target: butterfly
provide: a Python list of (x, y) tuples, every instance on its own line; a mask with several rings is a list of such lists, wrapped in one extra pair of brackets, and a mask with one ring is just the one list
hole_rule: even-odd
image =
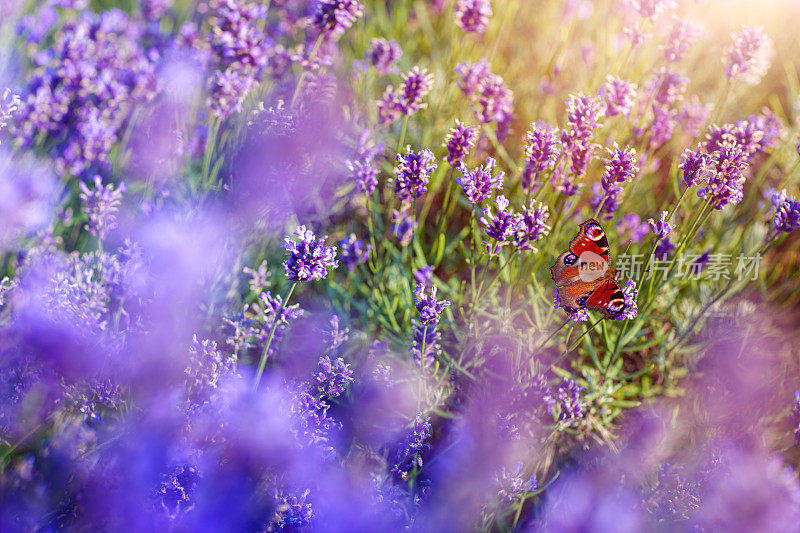
[(569, 250), (561, 254), (550, 269), (556, 287), (558, 299), (565, 310), (573, 314), (582, 308), (603, 313), (604, 318), (617, 318), (625, 309), (624, 295), (616, 279), (617, 270), (609, 268), (609, 253), (608, 242), (604, 232), (598, 221), (594, 219), (588, 219), (579, 226), (580, 230), (577, 236), (570, 242)]

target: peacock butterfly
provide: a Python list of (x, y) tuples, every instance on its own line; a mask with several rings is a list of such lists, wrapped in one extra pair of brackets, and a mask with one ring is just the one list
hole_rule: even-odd
[(561, 254), (550, 270), (556, 286), (557, 295), (562, 307), (572, 314), (583, 308), (603, 313), (604, 318), (614, 318), (620, 315), (625, 309), (624, 295), (616, 279), (617, 271), (609, 267), (609, 251), (607, 238), (599, 222), (594, 219), (588, 219), (579, 226), (580, 230), (577, 236), (570, 242), (569, 250)]

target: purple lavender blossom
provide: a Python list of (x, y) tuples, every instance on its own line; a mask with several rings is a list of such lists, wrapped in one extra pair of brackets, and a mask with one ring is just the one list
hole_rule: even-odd
[(110, 183), (104, 186), (100, 176), (96, 175), (93, 180), (94, 186), (91, 190), (84, 182), (79, 182), (80, 196), (83, 203), (83, 210), (86, 215), (88, 223), (85, 227), (90, 233), (102, 241), (109, 232), (117, 227), (116, 215), (121, 204), (123, 194), (126, 190), (124, 182), (120, 182), (117, 186)]
[(288, 328), (290, 323), (304, 315), (304, 311), (298, 304), (284, 305), (283, 298), (279, 295), (273, 296), (270, 290), (260, 293), (258, 298), (260, 305), (257, 309), (258, 314), (262, 317), (263, 323), (260, 331), (253, 328), (253, 324), (248, 322), (244, 316), (237, 317), (228, 322), (235, 327), (235, 335), (231, 335), (228, 339), (228, 344), (233, 345), (237, 352), (241, 347), (250, 346), (248, 335), (254, 335), (260, 345), (267, 341), (268, 332), (272, 329), (273, 325), (277, 323), (272, 343), (270, 347), (269, 355), (275, 354), (282, 338)]
[(537, 182), (541, 173), (547, 170), (554, 168), (562, 149), (559, 138), (558, 128), (552, 128), (544, 123), (531, 123), (530, 130), (526, 133), (524, 150), (525, 156), (525, 167), (521, 178), (523, 189), (528, 190)]
[(487, 0), (457, 0), (455, 8), (455, 21), (461, 30), (467, 33), (475, 33), (482, 34), (486, 31), (492, 12), (491, 3)]
[(189, 362), (185, 370), (186, 380), (186, 397), (190, 411), (196, 409), (212, 399), (225, 379), (235, 373), (237, 362), (236, 355), (226, 354), (219, 350), (215, 341), (206, 339), (200, 342), (195, 335), (192, 345), (189, 350)]
[[(26, 81), (28, 92), (20, 96), (22, 103), (14, 124), (14, 136), (25, 148), (43, 140), (53, 144), (59, 173), (83, 177), (91, 176), (99, 171), (108, 171), (110, 166), (109, 153), (120, 128), (134, 105), (148, 101), (155, 92), (155, 57), (148, 55), (140, 42), (145, 30), (143, 25), (135, 24), (120, 10), (111, 10), (98, 14), (85, 10), (73, 17), (66, 17), (53, 29), (52, 38), (34, 40), (27, 49), (29, 60), (38, 67), (32, 70)], [(53, 43), (45, 49), (39, 48), (44, 42)]]
[(664, 53), (664, 57), (667, 63), (676, 63), (681, 61), (690, 47), (697, 41), (702, 32), (702, 27), (691, 20), (680, 16), (674, 16), (672, 22), (667, 31), (665, 39), (665, 44), (661, 47)]
[(495, 476), (495, 482), (498, 488), (497, 494), (500, 500), (508, 504), (514, 501), (519, 496), (529, 492), (536, 492), (538, 480), (535, 474), (529, 476), (526, 481), (522, 472), (522, 462), (517, 462), (512, 469), (507, 470), (503, 466)]
[(246, 96), (255, 84), (254, 78), (251, 73), (234, 69), (230, 69), (223, 71), (215, 71), (209, 82), (209, 96), (206, 103), (214, 115), (220, 118), (225, 118), (235, 113), (240, 113)]
[(457, 85), (467, 97), (471, 99), (474, 113), (479, 123), (484, 124), (497, 122), (499, 126), (508, 123), (512, 117), (513, 105), (513, 92), (507, 88), (503, 79), (490, 71), (491, 65), (483, 58), (476, 64), (464, 63), (458, 64), (455, 70), (460, 79)]
[(340, 250), (340, 262), (348, 268), (348, 271), (353, 271), (357, 266), (366, 262), (372, 247), (369, 243), (365, 244), (352, 233), (347, 237), (337, 243)]
[(434, 325), (438, 324), (441, 314), (445, 308), (450, 307), (450, 302), (446, 300), (436, 301), (437, 289), (435, 286), (431, 286), (429, 295), (425, 295), (425, 286), (421, 284), (414, 289), (415, 296), (414, 301), (421, 322), (426, 325)]
[(400, 210), (393, 210), (392, 215), (392, 222), (391, 231), (402, 247), (408, 246), (412, 241), (414, 228), (416, 228), (418, 224), (414, 218), (408, 212), (409, 207), (408, 204), (403, 204)]
[(311, 524), (314, 516), (313, 505), (307, 500), (311, 490), (307, 489), (303, 492), (289, 493), (282, 491), (276, 491), (275, 500), (275, 511), (274, 515), (264, 529), (266, 531), (285, 531), (302, 530)]
[(345, 362), (343, 358), (338, 358), (332, 361), (327, 355), (319, 358), (319, 370), (315, 376), (316, 384), (319, 394), (331, 398), (335, 398), (341, 396), (345, 391), (349, 385), (354, 380), (352, 371), (349, 364)]
[(490, 206), (486, 206), (482, 211), (482, 215), (479, 220), (484, 227), (487, 235), (494, 240), (494, 244), (484, 242), (487, 252), (491, 255), (496, 255), (502, 246), (506, 244), (513, 237), (519, 222), (519, 217), (508, 208), (510, 202), (502, 195), (498, 195), (495, 201), (497, 205), (498, 209), (497, 215), (493, 215)]
[(213, 15), (210, 20), (211, 24), (211, 49), (219, 66), (209, 81), (210, 94), (207, 103), (217, 117), (225, 118), (235, 112), (241, 111), (243, 102), (250, 90), (256, 83), (256, 79), (267, 66), (267, 49), (266, 36), (260, 29), (260, 25), (266, 17), (267, 11), (265, 6), (246, 0), (211, 0), (210, 5)]
[(371, 196), (378, 184), (377, 176), (378, 172), (369, 161), (347, 161), (347, 165), (350, 171), (352, 179), (358, 192), (367, 196)]
[(639, 170), (636, 152), (633, 148), (628, 148), (620, 149), (615, 143), (613, 148), (606, 149), (611, 157), (603, 160), (605, 167), (604, 173), (601, 177), (601, 184), (608, 195), (614, 195), (619, 185), (632, 181)]
[(677, 247), (671, 241), (668, 235), (666, 238), (659, 240), (655, 250), (654, 255), (657, 259), (661, 260), (665, 260), (672, 252)]
[(394, 169), (394, 179), (390, 182), (397, 197), (402, 202), (409, 202), (424, 195), (427, 191), (427, 185), (431, 174), (437, 167), (433, 153), (429, 149), (424, 149), (417, 153), (413, 152), (410, 145), (407, 145), (405, 154), (398, 153), (396, 157), (397, 164)]
[(419, 110), (427, 107), (427, 103), (423, 103), (422, 101), (432, 88), (434, 83), (434, 75), (430, 73), (426, 69), (415, 66), (412, 70), (404, 74), (396, 95), (396, 101), (397, 109), (403, 116), (409, 116), (415, 113)]
[(357, 0), (318, 0), (313, 21), (316, 27), (327, 35), (338, 36), (342, 35), (364, 14), (364, 6)]
[(800, 201), (786, 195), (785, 189), (778, 193), (773, 195), (772, 203), (774, 208), (773, 225), (776, 231), (788, 233), (800, 228)]
[(522, 212), (518, 217), (513, 237), (514, 239), (513, 245), (519, 250), (529, 250), (535, 253), (539, 252), (533, 245), (533, 243), (549, 234), (551, 227), (546, 224), (549, 214), (548, 207), (544, 205), (540, 202), (534, 206), (533, 200), (529, 206), (523, 206)]
[(435, 267), (431, 266), (427, 266), (417, 269), (413, 270), (412, 274), (413, 274), (415, 281), (419, 284), (425, 287), (430, 286), (432, 282), (432, 273)]
[(561, 138), (565, 150), (570, 156), (571, 168), (574, 175), (579, 178), (584, 175), (592, 158), (595, 148), (592, 142), (594, 130), (600, 127), (599, 119), (604, 115), (605, 107), (600, 98), (596, 96), (587, 96), (580, 93), (568, 97), (565, 103), (568, 128), (562, 131)]
[(698, 195), (708, 201), (713, 208), (720, 210), (730, 204), (737, 205), (743, 197), (743, 188), (745, 180), (745, 172), (748, 167), (747, 156), (739, 144), (734, 144), (724, 147), (712, 154), (708, 179), (706, 187), (698, 191)]
[(271, 285), (271, 273), (269, 269), (267, 261), (263, 260), (256, 268), (251, 268), (248, 266), (243, 267), (243, 272), (249, 276), (248, 285), (250, 291), (254, 294), (258, 294), (272, 286)]
[(470, 171), (463, 162), (458, 170), (463, 175), (455, 179), (456, 184), (461, 186), (470, 203), (475, 204), (479, 204), (488, 199), (491, 194), (492, 189), (501, 189), (502, 191), (505, 173), (501, 171), (494, 175), (492, 171), (496, 166), (496, 160), (490, 157), (487, 157), (485, 164)]
[(431, 430), (430, 417), (423, 417), (423, 413), (418, 413), (414, 421), (414, 425), (413, 430), (409, 432), (402, 442), (396, 446), (391, 463), (391, 471), (403, 480), (407, 479), (408, 473), (414, 466), (421, 467), (423, 463), (422, 454), (431, 447), (425, 442), (431, 437)]
[(732, 35), (733, 44), (726, 50), (724, 60), (726, 76), (732, 81), (740, 79), (749, 84), (757, 84), (769, 68), (773, 49), (773, 45), (771, 40), (764, 32), (763, 26), (749, 26), (743, 25), (741, 29)]
[(664, 211), (660, 214), (658, 222), (651, 218), (648, 221), (649, 225), (657, 240), (665, 239), (672, 232), (672, 227), (667, 220), (667, 216), (669, 215), (668, 211)]
[(366, 53), (366, 59), (376, 70), (380, 75), (386, 75), (396, 71), (395, 65), (399, 60), (402, 55), (402, 50), (396, 40), (388, 41), (382, 38), (374, 38), (370, 40), (369, 47)]
[(617, 76), (607, 75), (605, 84), (601, 90), (601, 93), (605, 101), (606, 111), (606, 116), (611, 117), (619, 115), (629, 116), (636, 98), (637, 84), (623, 80)]
[(680, 161), (678, 167), (682, 172), (682, 178), (685, 185), (690, 188), (694, 187), (707, 180), (710, 171), (709, 164), (709, 156), (703, 152), (701, 145), (698, 143), (696, 150), (689, 149), (685, 149), (680, 157)]
[(328, 338), (328, 344), (327, 351), (332, 354), (337, 354), (342, 345), (349, 339), (349, 328), (342, 328), (340, 325), (340, 319), (338, 315), (332, 315), (329, 322), (331, 328), (325, 331), (325, 333)]
[(655, 71), (653, 78), (649, 79), (646, 85), (646, 91), (649, 96), (654, 108), (669, 109), (683, 98), (689, 79), (678, 73), (669, 71), (665, 67)]
[(316, 240), (314, 233), (303, 225), (299, 225), (293, 234), (297, 237), (296, 241), (290, 237), (285, 237), (283, 247), (289, 259), (283, 262), (286, 278), (294, 282), (320, 280), (326, 277), (328, 268), (338, 268), (336, 257), (336, 247), (329, 247), (324, 245), (325, 237)]
[(477, 127), (472, 127), (466, 126), (457, 119), (455, 127), (450, 128), (449, 132), (445, 138), (443, 146), (446, 148), (447, 152), (446, 160), (451, 167), (455, 169), (459, 168), (466, 158), (478, 139), (479, 133)]
[(376, 105), (378, 113), (378, 118), (381, 125), (388, 125), (395, 121), (400, 117), (399, 106), (399, 100), (396, 92), (391, 84), (385, 90), (382, 96), (376, 101)]
[(558, 421), (568, 423), (581, 418), (584, 416), (585, 405), (580, 396), (580, 392), (584, 389), (575, 382), (563, 377), (555, 394), (548, 393), (548, 395), (545, 399), (551, 411), (558, 409)]
[(13, 116), (20, 106), (20, 99), (18, 95), (12, 93), (10, 89), (6, 89), (0, 98), (0, 130), (5, 128), (9, 119)]
[(486, 58), (482, 58), (479, 62), (472, 64), (467, 62), (458, 64), (454, 70), (460, 79), (457, 83), (458, 88), (469, 98), (473, 98), (478, 93), (479, 87), (483, 80), (491, 74), (491, 67)]

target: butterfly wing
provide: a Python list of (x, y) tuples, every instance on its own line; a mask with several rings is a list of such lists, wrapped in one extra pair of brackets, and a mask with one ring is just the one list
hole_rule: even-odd
[[(562, 307), (571, 312), (586, 308), (603, 313), (605, 318), (617, 317), (624, 309), (624, 297), (615, 278), (617, 272), (608, 268), (609, 254), (608, 242), (600, 223), (593, 219), (588, 219), (579, 226), (579, 233), (570, 243), (569, 250), (561, 254), (550, 270), (557, 289), (557, 294)], [(591, 262), (595, 265), (596, 270), (584, 270)]]
[(602, 228), (598, 221), (594, 219), (588, 219), (579, 226), (580, 230), (578, 234), (570, 243), (570, 251), (574, 254), (579, 257), (585, 252), (591, 252), (602, 257), (607, 263), (609, 259), (609, 248), (608, 241)]
[(620, 315), (625, 309), (625, 304), (624, 295), (615, 277), (615, 271), (609, 271), (607, 275), (601, 279), (601, 283), (595, 288), (586, 301), (586, 308), (603, 313), (605, 318), (614, 318)]

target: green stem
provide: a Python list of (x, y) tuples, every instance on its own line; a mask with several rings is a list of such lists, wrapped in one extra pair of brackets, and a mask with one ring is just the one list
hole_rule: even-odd
[(291, 286), (289, 291), (281, 304), (273, 319), (273, 323), (266, 341), (264, 350), (260, 359), (253, 385), (253, 390), (257, 390), (260, 380), (265, 368), (269, 352), (274, 335), (280, 320), (281, 314), (291, 297), (296, 287), (298, 282), (294, 282)]
[(407, 131), (408, 119), (408, 114), (403, 119), (401, 131), (396, 151), (398, 153), (400, 153), (404, 143)]

